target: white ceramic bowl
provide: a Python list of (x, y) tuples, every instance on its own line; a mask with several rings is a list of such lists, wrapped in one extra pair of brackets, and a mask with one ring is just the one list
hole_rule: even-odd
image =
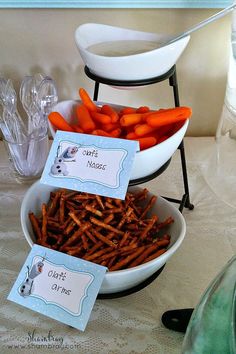
[(160, 42), (169, 39), (167, 35), (144, 32), (112, 26), (94, 23), (87, 23), (78, 27), (75, 32), (75, 41), (81, 56), (86, 66), (95, 74), (104, 78), (119, 80), (140, 80), (152, 78), (159, 76), (167, 72), (177, 61), (189, 42), (190, 36), (187, 36), (171, 44), (146, 52), (132, 55), (118, 56), (104, 56), (95, 54), (88, 50), (89, 47), (98, 43), (113, 41), (128, 40), (140, 40)]
[[(131, 180), (139, 179), (140, 178), (145, 177), (153, 173), (162, 167), (172, 156), (178, 147), (182, 140), (186, 132), (189, 122), (187, 119), (183, 126), (174, 134), (170, 137), (164, 141), (152, 147), (142, 151), (137, 152), (134, 161), (131, 173)], [(61, 113), (64, 118), (70, 123), (77, 123), (76, 115), (74, 111), (75, 106), (77, 105), (79, 101), (68, 100), (66, 101), (61, 101), (54, 107), (54, 111)], [(55, 135), (55, 130), (53, 126), (49, 123), (49, 128), (51, 133), (54, 138)], [(120, 111), (124, 106), (108, 104)], [(105, 102), (96, 102), (97, 105), (103, 105)]]
[[(135, 267), (129, 269), (110, 272), (107, 272), (99, 292), (101, 294), (106, 294), (123, 291), (131, 288), (139, 284), (149, 277), (161, 268), (176, 251), (180, 246), (184, 238), (186, 230), (185, 220), (179, 210), (169, 202), (161, 197), (158, 197), (156, 203), (152, 209), (151, 214), (156, 214), (159, 216), (159, 220), (163, 220), (170, 216), (174, 217), (174, 222), (168, 227), (168, 232), (171, 236), (171, 241), (167, 251), (156, 259)], [(21, 225), (26, 239), (31, 247), (33, 246), (35, 239), (29, 219), (28, 214), (30, 211), (38, 215), (41, 211), (41, 207), (42, 203), (48, 203), (50, 192), (55, 190), (58, 188), (42, 184), (38, 180), (29, 188), (24, 197), (21, 207)], [(134, 189), (140, 189), (140, 187), (131, 187)], [(149, 193), (149, 197), (154, 194)]]

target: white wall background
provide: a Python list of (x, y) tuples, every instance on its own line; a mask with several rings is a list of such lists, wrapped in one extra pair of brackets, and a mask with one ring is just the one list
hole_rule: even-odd
[[(92, 95), (94, 82), (87, 78), (84, 72), (84, 66), (74, 41), (74, 31), (80, 24), (88, 22), (95, 22), (125, 27), (149, 32), (174, 33), (180, 32), (206, 18), (220, 9), (34, 9), (0, 9), (0, 72), (6, 77), (10, 77), (18, 90), (20, 82), (25, 75), (39, 72), (43, 72), (53, 77), (57, 83), (60, 99), (77, 98), (77, 89), (82, 86)], [(201, 136), (214, 135), (221, 112), (223, 103), (227, 76), (230, 36), (231, 14), (192, 34), (189, 44), (177, 64), (177, 68), (181, 105), (192, 106), (193, 114), (187, 135), (192, 136)], [(162, 83), (135, 90), (118, 90), (101, 84), (99, 99), (104, 101), (134, 106), (143, 105), (149, 105), (154, 108), (174, 106), (172, 92), (166, 81)]]

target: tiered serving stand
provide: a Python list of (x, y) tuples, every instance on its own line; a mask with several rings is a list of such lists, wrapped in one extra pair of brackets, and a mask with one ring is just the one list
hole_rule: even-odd
[[(180, 106), (179, 97), (177, 77), (175, 64), (169, 71), (164, 74), (160, 76), (154, 77), (148, 79), (138, 80), (115, 80), (102, 77), (95, 74), (91, 72), (89, 68), (86, 65), (84, 69), (86, 75), (95, 82), (93, 98), (94, 102), (98, 100), (98, 96), (100, 84), (103, 84), (118, 87), (132, 87), (145, 86), (158, 83), (168, 79), (169, 81), (169, 86), (171, 86), (173, 90), (174, 102), (176, 107)], [(183, 139), (178, 148), (180, 154), (182, 170), (184, 192), (181, 199), (176, 199), (168, 197), (163, 197), (171, 202), (178, 203), (180, 212), (182, 212), (183, 208), (187, 208), (191, 210), (194, 208), (194, 205), (190, 203), (190, 198), (186, 163), (185, 154), (184, 144)], [(140, 284), (130, 289), (123, 291), (110, 294), (99, 294), (97, 299), (108, 299), (121, 297), (129, 295), (138, 291), (144, 288), (157, 278), (164, 268), (164, 266), (147, 279)], [(169, 159), (163, 166), (150, 175), (140, 178), (134, 180), (130, 180), (129, 185), (131, 186), (141, 184), (149, 181), (157, 177), (165, 171), (168, 167), (172, 159)]]

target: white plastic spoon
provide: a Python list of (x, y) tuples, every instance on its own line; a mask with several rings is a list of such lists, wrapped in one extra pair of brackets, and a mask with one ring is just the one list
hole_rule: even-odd
[(227, 14), (231, 11), (236, 7), (236, 3), (233, 4), (227, 7), (221, 11), (204, 20), (185, 31), (183, 32), (168, 38), (166, 41), (158, 43), (160, 48), (161, 47), (168, 45), (181, 39), (187, 36), (203, 27), (216, 20), (219, 19)]

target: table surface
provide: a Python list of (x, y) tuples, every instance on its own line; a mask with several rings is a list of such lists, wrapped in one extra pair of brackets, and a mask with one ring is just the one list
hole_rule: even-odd
[[(183, 209), (183, 213), (187, 226), (186, 236), (182, 245), (173, 257), (169, 260), (160, 276), (146, 288), (134, 294), (121, 298), (109, 300), (97, 300), (94, 307), (86, 331), (82, 332), (20, 306), (6, 299), (15, 280), (30, 250), (22, 232), (20, 222), (20, 206), (25, 192), (31, 184), (21, 184), (16, 182), (13, 174), (9, 168), (9, 163), (2, 143), (0, 143), (0, 275), (0, 334), (1, 338), (0, 352), (4, 354), (13, 353), (27, 354), (34, 352), (38, 354), (45, 353), (53, 353), (57, 347), (62, 353), (117, 354), (134, 354), (138, 353), (147, 354), (180, 354), (183, 340), (183, 334), (166, 329), (161, 322), (161, 316), (166, 310), (192, 307), (196, 306), (204, 290), (229, 259), (236, 253), (236, 216), (235, 209), (224, 203), (221, 199), (211, 188), (202, 171), (202, 161), (205, 161), (214, 143), (214, 138), (184, 138), (191, 201), (195, 206), (194, 210)], [(181, 198), (183, 193), (183, 185), (179, 151), (177, 149), (168, 168), (161, 176), (143, 185), (156, 194), (176, 198)]]

